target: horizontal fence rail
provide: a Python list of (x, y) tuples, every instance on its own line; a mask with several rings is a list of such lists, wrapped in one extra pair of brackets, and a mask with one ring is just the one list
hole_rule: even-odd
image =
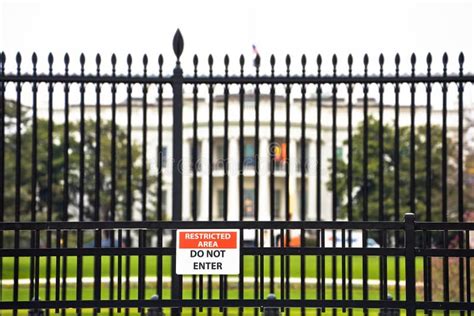
[[(441, 73), (433, 73), (434, 61), (430, 53), (422, 63), (413, 54), (408, 62), (409, 74), (401, 74), (402, 61), (398, 53), (390, 63), (381, 54), (376, 62), (377, 74), (369, 74), (369, 56), (362, 57), (362, 74), (353, 73), (357, 64), (351, 54), (342, 63), (336, 55), (324, 63), (320, 55), (312, 62), (304, 55), (296, 62), (286, 55), (282, 74), (276, 74), (279, 64), (273, 54), (265, 64), (258, 53), (250, 60), (240, 56), (237, 75), (230, 73), (233, 64), (226, 54), (221, 71), (211, 54), (204, 63), (195, 54), (191, 69), (182, 69), (184, 41), (178, 29), (172, 42), (176, 60), (172, 74), (163, 74), (164, 56), (152, 62), (146, 54), (139, 63), (128, 54), (124, 74), (115, 53), (107, 64), (99, 53), (91, 64), (81, 53), (78, 73), (72, 73), (73, 62), (67, 53), (59, 63), (51, 53), (47, 59), (47, 72), (40, 72), (38, 55), (31, 55), (32, 68), (27, 71), (20, 52), (11, 60), (1, 52), (0, 56), (0, 310), (16, 316), (28, 308), (30, 315), (108, 313), (161, 315), (200, 314), (272, 315), (301, 313), (367, 315), (374, 310), (381, 315), (455, 313), (470, 315), (472, 308), (474, 225), (474, 171), (472, 87), (474, 75), (465, 72), (462, 52), (453, 63), (445, 53), (441, 59)], [(240, 229), (240, 273), (236, 275), (201, 275), (181, 276), (176, 274), (176, 229)], [(261, 73), (264, 66), (269, 66), (269, 73)], [(329, 64), (329, 74), (322, 71)], [(206, 66), (206, 74), (198, 73)]]

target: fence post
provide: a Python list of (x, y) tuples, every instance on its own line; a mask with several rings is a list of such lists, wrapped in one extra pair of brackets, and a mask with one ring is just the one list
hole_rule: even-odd
[[(147, 312), (147, 316), (164, 316), (164, 314), (161, 307), (150, 307)], [(152, 301), (157, 301), (159, 300), (159, 296), (157, 295), (153, 295), (151, 298)]]
[[(184, 42), (179, 28), (175, 34), (173, 40), (173, 49), (177, 59), (172, 78), (173, 98), (173, 149), (172, 172), (172, 221), (180, 221), (182, 218), (182, 166), (183, 142), (182, 138), (183, 116), (183, 72), (180, 63), (180, 59), (184, 46)], [(172, 255), (172, 300), (180, 300), (182, 297), (182, 278), (176, 274), (176, 256)], [(180, 315), (180, 309), (175, 307), (172, 311), (172, 316), (176, 316)], [(176, 249), (176, 234), (173, 233), (172, 245)]]
[[(263, 310), (263, 316), (280, 316), (280, 309), (277, 307), (265, 307)], [(271, 302), (275, 302), (276, 298), (275, 294), (269, 294), (267, 298), (267, 300)]]
[(411, 213), (407, 213), (404, 218), (405, 220), (405, 263), (406, 267), (405, 269), (406, 275), (405, 279), (406, 285), (406, 312), (407, 316), (414, 316), (416, 313), (416, 309), (415, 305), (416, 301), (416, 292), (415, 261), (415, 214)]

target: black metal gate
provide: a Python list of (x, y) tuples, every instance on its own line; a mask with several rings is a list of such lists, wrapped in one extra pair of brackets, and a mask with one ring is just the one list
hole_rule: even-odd
[[(444, 54), (442, 75), (431, 75), (432, 56), (428, 54), (426, 75), (415, 74), (416, 56), (411, 55), (411, 75), (399, 75), (400, 57), (395, 57), (395, 75), (385, 75), (383, 54), (379, 59), (379, 75), (368, 75), (369, 57), (363, 59), (364, 75), (352, 75), (353, 57), (348, 57), (348, 74), (337, 73), (338, 58), (332, 56), (333, 75), (323, 76), (320, 55), (311, 69), (302, 55), (300, 75), (290, 73), (291, 57), (285, 59), (286, 75), (275, 75), (276, 58), (270, 57), (270, 75), (260, 75), (260, 55), (253, 60), (254, 75), (245, 75), (245, 57), (239, 57), (240, 75), (229, 75), (229, 56), (224, 57), (224, 75), (213, 75), (213, 56), (208, 59), (209, 75), (198, 75), (198, 56), (193, 57), (194, 75), (184, 76), (180, 61), (184, 42), (178, 30), (172, 43), (177, 60), (172, 77), (162, 75), (163, 57), (158, 58), (158, 74), (150, 75), (148, 56), (143, 57), (143, 74), (132, 75), (132, 56), (127, 57), (127, 75), (116, 75), (117, 57), (111, 56), (111, 75), (101, 73), (101, 55), (96, 55), (96, 74), (85, 74), (85, 55), (80, 56), (80, 74), (69, 74), (70, 56), (64, 58), (65, 70), (60, 74), (53, 73), (53, 55), (48, 56), (49, 73), (37, 74), (38, 56), (32, 55), (32, 74), (21, 71), (22, 55), (16, 55), (16, 73), (6, 73), (6, 56), (0, 55), (0, 273), (0, 308), (2, 312), (59, 313), (168, 313), (217, 314), (279, 313), (356, 314), (375, 310), (382, 315), (394, 315), (404, 309), (409, 316), (421, 311), (432, 314), (439, 310), (472, 313), (473, 224), (466, 221), (472, 214), (469, 209), (470, 189), (465, 166), (471, 154), (467, 150), (463, 97), (466, 86), (474, 81), (474, 76), (463, 73), (464, 55), (459, 55), (459, 74), (447, 75), (448, 56)], [(176, 276), (175, 230), (183, 228), (235, 228), (241, 231), (240, 275), (236, 276)], [(171, 184), (171, 219), (166, 212), (166, 152), (164, 144), (167, 130), (172, 135)], [(434, 108), (431, 97), (436, 85), (440, 85), (440, 127), (431, 122)], [(449, 85), (456, 85), (457, 109), (448, 109)], [(156, 166), (149, 167), (151, 135), (157, 144)], [(415, 101), (418, 86), (425, 86), (423, 107)], [(47, 107), (43, 114), (38, 98), (44, 85)], [(324, 193), (329, 191), (330, 218), (325, 218)], [(393, 87), (393, 106), (384, 102), (387, 87)], [(206, 158), (198, 138), (207, 131)], [(410, 99), (409, 107), (403, 107), (399, 98), (405, 93)], [(263, 110), (263, 89), (267, 89), (268, 113)], [(371, 85), (376, 87), (378, 102), (369, 97)], [(192, 88), (191, 97), (183, 99), (183, 86)], [(209, 206), (204, 210), (198, 192), (203, 192)], [(199, 95), (200, 86), (206, 86), (207, 103)], [(269, 142), (262, 147), (263, 128), (269, 133)], [(263, 187), (261, 174), (268, 171), (268, 187)], [(347, 129), (347, 139), (341, 144), (339, 130)], [(300, 88), (298, 101), (290, 99), (295, 87)], [(139, 99), (132, 96), (135, 85), (141, 87)], [(448, 119), (454, 113), (457, 119), (452, 131)], [(324, 161), (326, 143), (330, 145), (329, 162)], [(117, 102), (121, 86), (127, 101)], [(238, 152), (232, 152), (231, 137), (238, 143)], [(214, 187), (222, 183), (222, 193), (217, 198)], [(356, 126), (355, 112), (361, 113), (360, 126)], [(261, 200), (268, 198), (268, 208), (261, 209)], [(57, 104), (58, 85), (64, 102)], [(86, 105), (89, 95), (95, 99), (93, 106)], [(110, 87), (109, 100), (101, 91)], [(415, 121), (422, 112), (424, 123)], [(360, 105), (354, 98), (361, 91)], [(184, 146), (186, 136), (190, 140), (189, 148)], [(24, 87), (32, 87), (25, 98)], [(347, 101), (341, 101), (342, 87)], [(207, 117), (204, 125), (198, 115)], [(261, 162), (268, 156), (268, 167)], [(167, 117), (168, 100), (172, 107)], [(235, 101), (237, 112), (229, 105)], [(153, 109), (157, 117), (148, 117)], [(76, 92), (77, 104), (71, 102)], [(182, 198), (189, 193), (189, 203)], [(231, 127), (239, 133), (232, 136)]]

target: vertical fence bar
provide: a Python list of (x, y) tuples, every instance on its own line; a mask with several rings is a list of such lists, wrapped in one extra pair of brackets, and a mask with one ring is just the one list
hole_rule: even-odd
[[(285, 168), (285, 220), (289, 222), (291, 218), (290, 211), (291, 213), (290, 206), (290, 156), (292, 153), (290, 149), (290, 124), (291, 126), (290, 117), (290, 103), (291, 85), (287, 84), (285, 89), (286, 99), (286, 113), (285, 132), (286, 138), (285, 142), (287, 145), (287, 158)], [(284, 263), (286, 281), (285, 279), (285, 299), (290, 299), (290, 258), (287, 254), (285, 257), (285, 265)], [(287, 55), (285, 60), (286, 64), (286, 75), (288, 79), (290, 76), (290, 69), (291, 59), (289, 55)], [(290, 239), (290, 230), (286, 230), (285, 237), (285, 243), (288, 248)], [(290, 315), (290, 309), (286, 307), (285, 311), (285, 315), (288, 316)]]
[[(275, 152), (276, 148), (280, 144), (276, 144), (275, 137), (275, 85), (271, 83), (270, 88), (270, 145), (269, 149), (270, 159), (270, 220), (274, 221), (276, 216), (275, 211)], [(270, 282), (269, 287), (270, 293), (275, 293), (275, 256), (270, 256), (269, 261), (269, 266)], [(272, 248), (275, 247), (275, 235), (274, 230), (270, 230), (270, 245)], [(274, 78), (274, 74), (275, 58), (272, 54), (270, 59), (271, 71), (271, 77)], [(282, 238), (284, 234), (280, 234), (280, 238)], [(282, 239), (280, 239), (282, 244), (283, 244)], [(281, 152), (281, 146), (280, 148), (280, 154)], [(281, 292), (280, 295), (281, 298)]]
[[(352, 99), (353, 95), (353, 86), (349, 83), (347, 88), (348, 92), (348, 152), (347, 156), (348, 164), (348, 169), (347, 194), (348, 198), (347, 205), (347, 216), (349, 222), (353, 221), (353, 199), (352, 195), (353, 187), (353, 162), (352, 158), (353, 144), (352, 132), (353, 126), (353, 103)], [(348, 260), (348, 299), (351, 300), (353, 299), (353, 286), (352, 282), (353, 270), (353, 257), (349, 255)], [(352, 72), (353, 58), (350, 54), (348, 58), (349, 73), (349, 77), (352, 77)], [(352, 246), (352, 231), (350, 228), (348, 231), (348, 245), (350, 249)], [(349, 308), (349, 316), (352, 316), (353, 310)], [(346, 298), (345, 292), (343, 289), (343, 300), (347, 299)]]
[[(368, 218), (368, 93), (369, 89), (367, 83), (364, 83), (363, 90), (363, 186), (363, 199), (362, 220), (367, 222)], [(363, 255), (362, 259), (363, 263), (362, 271), (363, 285), (363, 300), (368, 300), (368, 263), (367, 256)], [(364, 64), (364, 77), (367, 78), (367, 69), (369, 61), (368, 55), (366, 53), (363, 60)], [(364, 228), (362, 235), (362, 239), (363, 247), (366, 248), (367, 246), (367, 232)], [(365, 316), (368, 315), (368, 311), (366, 307), (363, 310)]]
[[(446, 81), (442, 85), (442, 97), (443, 101), (442, 114), (442, 180), (442, 221), (447, 223), (448, 219), (447, 215), (448, 207), (448, 183), (447, 179), (448, 175), (447, 172), (448, 158), (447, 153), (448, 149), (447, 134), (447, 95), (448, 87)], [(443, 257), (443, 300), (447, 302), (449, 301), (449, 272), (448, 257)], [(443, 76), (447, 77), (447, 70), (448, 56), (445, 52), (443, 56)], [(448, 237), (448, 231), (444, 229), (443, 238), (443, 247), (447, 249)], [(449, 315), (449, 311), (445, 311), (445, 315)]]
[[(197, 196), (198, 192), (197, 187), (197, 175), (198, 167), (197, 169), (198, 159), (198, 140), (197, 136), (198, 124), (198, 85), (194, 83), (193, 90), (193, 130), (192, 153), (192, 194), (192, 220), (196, 222), (198, 218), (197, 201)], [(194, 274), (192, 277), (192, 298), (195, 299), (197, 298), (196, 283), (196, 277)], [(198, 58), (195, 54), (193, 58), (194, 72), (194, 78), (197, 78), (197, 74)], [(192, 308), (192, 315), (195, 316), (196, 314), (196, 308)], [(198, 280), (200, 280), (200, 288), (202, 288), (202, 277)]]
[[(431, 83), (427, 82), (426, 85), (426, 94), (427, 98), (426, 113), (427, 120), (426, 125), (426, 158), (425, 163), (426, 191), (426, 221), (430, 222), (432, 219), (431, 199), (432, 195), (432, 176), (431, 174), (432, 170), (431, 131)], [(431, 275), (432, 271), (431, 264), (431, 257), (423, 256), (424, 266), (424, 301), (431, 301), (432, 286), (431, 285)], [(432, 58), (431, 54), (427, 54), (427, 76), (431, 77), (431, 68)], [(431, 249), (431, 231), (426, 231), (425, 246)], [(431, 311), (424, 311), (428, 313), (431, 315)]]
[[(395, 102), (394, 109), (395, 107), (394, 132), (394, 200), (394, 213), (395, 221), (400, 221), (400, 173), (399, 152), (400, 145), (399, 136), (400, 132), (399, 125), (399, 109), (400, 111), (399, 102), (399, 97), (400, 89), (398, 81), (394, 88), (395, 98)], [(400, 257), (396, 255), (395, 260), (395, 300), (400, 300)], [(395, 57), (395, 77), (398, 78), (399, 76), (399, 71), (400, 57), (398, 52)], [(395, 246), (397, 249), (400, 245), (400, 233), (397, 229), (395, 232)]]
[[(85, 86), (84, 82), (81, 82), (80, 87), (80, 137), (79, 160), (79, 221), (84, 221), (84, 213), (85, 171), (85, 102), (84, 98), (85, 90)], [(76, 283), (76, 301), (82, 301), (82, 294), (83, 256), (79, 255), (77, 258)], [(83, 233), (82, 229), (77, 229), (77, 248), (82, 248), (83, 244)], [(81, 77), (84, 77), (84, 72), (85, 58), (84, 54), (80, 54), (80, 65), (81, 69), (80, 71)], [(76, 314), (81, 315), (82, 311), (80, 308), (76, 308)]]
[[(127, 113), (126, 138), (127, 136), (126, 151), (126, 207), (125, 216), (126, 221), (132, 221), (133, 192), (132, 187), (132, 95), (132, 85), (129, 81), (127, 85), (127, 105), (126, 109)], [(125, 255), (125, 299), (130, 300), (130, 281), (131, 259), (129, 255)], [(128, 228), (125, 232), (125, 241), (126, 247), (131, 247), (131, 232)], [(131, 72), (132, 58), (130, 54), (127, 55), (127, 68), (128, 78), (131, 78)], [(129, 316), (129, 308), (125, 308), (125, 314)]]
[[(64, 105), (64, 149), (63, 154), (64, 166), (63, 181), (64, 185), (63, 192), (63, 208), (62, 221), (68, 221), (69, 193), (69, 91), (70, 93), (69, 83), (64, 83), (64, 92), (65, 96)], [(66, 281), (68, 268), (68, 256), (64, 255), (62, 259), (62, 294), (61, 296), (63, 301), (67, 300), (67, 285)], [(68, 248), (68, 231), (63, 229), (62, 240), (62, 248)], [(69, 55), (66, 53), (64, 57), (65, 69), (65, 76), (69, 76), (69, 69), (68, 69), (70, 60)], [(61, 312), (62, 316), (65, 316), (66, 310), (62, 308)], [(34, 191), (33, 191), (31, 196), (35, 196)]]
[[(179, 60), (184, 47), (184, 42), (181, 34), (178, 28), (173, 40), (173, 49), (177, 59), (172, 78), (173, 98), (173, 143), (172, 184), (172, 203), (173, 207), (172, 214), (173, 221), (180, 221), (182, 217), (182, 174), (180, 167), (182, 161), (183, 149), (182, 129), (183, 125), (183, 73)], [(182, 299), (182, 278), (176, 274), (176, 256), (172, 255), (172, 291), (171, 295), (172, 299)], [(172, 309), (172, 316), (179, 316), (181, 311), (177, 308)], [(172, 245), (176, 248), (176, 234), (173, 233)]]
[[(301, 221), (306, 221), (306, 85), (302, 83), (301, 90), (301, 123), (300, 156), (301, 190), (300, 194), (301, 198), (300, 205), (300, 215)], [(300, 268), (301, 266), (300, 283), (301, 299), (304, 300), (306, 299), (306, 286), (305, 282), (306, 278), (306, 273), (305, 256), (301, 254), (300, 259)], [(307, 56), (303, 55), (301, 60), (302, 68), (302, 77), (304, 78), (306, 75), (306, 57)], [(301, 247), (306, 247), (305, 235), (305, 231), (303, 228), (300, 232), (301, 238)], [(301, 315), (304, 316), (305, 314), (305, 310), (303, 307), (301, 310)]]
[[(21, 113), (22, 109), (21, 104), (21, 94), (22, 90), (21, 83), (17, 81), (16, 90), (16, 116), (15, 159), (16, 160), (15, 167), (15, 213), (14, 217), (16, 222), (20, 222), (21, 196), (20, 198), (21, 190), (21, 144), (22, 140), (21, 129), (21, 120), (22, 118)], [(19, 256), (14, 256), (14, 271), (13, 276), (14, 280), (13, 289), (13, 301), (18, 302)], [(14, 245), (15, 249), (19, 249), (20, 238), (20, 234), (19, 230), (15, 230), (14, 239)], [(21, 76), (21, 62), (22, 58), (19, 52), (16, 56), (17, 68), (17, 75)], [(17, 315), (17, 310), (16, 307), (13, 311), (13, 316)]]
[[(378, 145), (379, 148), (378, 153), (378, 186), (379, 190), (378, 195), (378, 221), (385, 221), (384, 184), (384, 156), (385, 152), (384, 143), (384, 87), (383, 83), (379, 83), (379, 112)], [(379, 259), (379, 292), (381, 300), (387, 300), (387, 278), (386, 273), (387, 271), (386, 256), (382, 255)], [(380, 73), (380, 78), (382, 79), (384, 75), (383, 73), (384, 57), (381, 53), (379, 57)], [(385, 236), (384, 231), (379, 230), (379, 238), (381, 246), (385, 248)]]
[[(214, 139), (213, 132), (214, 126), (213, 122), (214, 104), (213, 94), (214, 92), (214, 88), (212, 84), (209, 84), (208, 88), (209, 102), (208, 122), (209, 148), (209, 157), (205, 157), (209, 159), (209, 173), (206, 175), (202, 175), (208, 177), (209, 188), (208, 195), (208, 208), (208, 220), (213, 222), (213, 193), (214, 183), (213, 179), (214, 159)], [(207, 295), (208, 299), (212, 299), (213, 281), (213, 276), (208, 274), (207, 281)], [(213, 75), (212, 71), (213, 63), (213, 58), (210, 54), (208, 58), (209, 72), (209, 76), (212, 77)], [(211, 316), (213, 312), (213, 308), (208, 308), (207, 311), (208, 316)]]
[[(111, 108), (112, 112), (111, 131), (111, 178), (110, 201), (110, 216), (108, 220), (115, 221), (116, 215), (116, 143), (116, 116), (117, 112), (116, 103), (116, 95), (117, 89), (115, 83), (112, 83), (111, 90), (112, 96), (112, 100)], [(114, 292), (115, 290), (115, 256), (111, 255), (109, 258), (110, 261), (109, 272), (110, 281), (109, 286), (109, 299), (112, 300), (115, 298)], [(115, 230), (110, 230), (111, 247), (120, 247), (116, 242), (115, 236), (116, 232)], [(114, 53), (111, 58), (112, 70), (112, 77), (115, 77), (116, 71), (116, 56)], [(113, 316), (114, 309), (109, 307), (109, 316)]]
[[(101, 88), (100, 83), (96, 83), (96, 108), (95, 137), (95, 186), (94, 221), (100, 221), (101, 193), (100, 195), (101, 187), (101, 171), (100, 173), (101, 163), (101, 98), (100, 100)], [(94, 300), (100, 301), (101, 291), (101, 256), (97, 254), (94, 258)], [(101, 244), (99, 243), (102, 231), (98, 229), (96, 229), (94, 239), (96, 248), (101, 248)], [(96, 71), (97, 77), (100, 77), (100, 70), (101, 58), (98, 53), (96, 56)], [(101, 311), (99, 309), (94, 309), (94, 315)]]
[[(48, 195), (47, 198), (47, 221), (52, 221), (53, 211), (53, 137), (54, 126), (53, 117), (53, 99), (54, 87), (51, 81), (48, 85), (48, 122), (47, 145), (47, 184)], [(51, 260), (51, 256), (46, 256), (46, 290), (45, 299), (49, 302), (51, 293), (51, 271), (52, 267)], [(52, 68), (54, 59), (52, 54), (50, 53), (48, 57), (49, 71), (49, 76), (53, 77), (53, 70)], [(46, 247), (49, 249), (52, 245), (52, 230), (47, 230), (46, 235), (47, 233)], [(49, 316), (49, 308), (45, 311)]]
[[(464, 219), (464, 165), (463, 159), (464, 137), (464, 128), (463, 99), (464, 85), (461, 81), (458, 85), (458, 158), (457, 166), (458, 164), (458, 186), (457, 190), (458, 194), (458, 221), (463, 223)], [(459, 298), (460, 302), (465, 302), (464, 271), (464, 258), (459, 257)], [(463, 70), (464, 56), (461, 52), (458, 59), (459, 63), (459, 77), (463, 78)], [(464, 241), (463, 232), (459, 231), (458, 235), (459, 245), (460, 249), (464, 248)], [(461, 311), (459, 315), (464, 316), (464, 311)]]
[[(158, 221), (163, 221), (163, 192), (162, 188), (163, 184), (163, 136), (163, 87), (161, 83), (158, 86), (158, 136), (158, 172), (157, 199), (158, 203), (157, 208), (157, 212), (156, 216)], [(157, 282), (156, 287), (159, 298), (163, 298), (163, 257), (160, 253), (157, 258)], [(157, 245), (160, 249), (163, 245), (163, 230), (158, 228), (157, 235)], [(162, 74), (163, 58), (160, 53), (158, 60), (159, 72), (159, 77), (162, 78)]]
[[(260, 219), (259, 194), (260, 192), (259, 188), (260, 184), (260, 152), (259, 148), (260, 128), (260, 91), (259, 84), (257, 83), (254, 90), (255, 106), (255, 119), (254, 156), (254, 196), (254, 218), (256, 222)], [(264, 268), (263, 264), (264, 256), (254, 256), (254, 260), (255, 268), (254, 272), (255, 280), (255, 293), (254, 295), (255, 299), (264, 299), (263, 268)], [(259, 246), (263, 248), (263, 236), (264, 230), (255, 230), (255, 247)], [(254, 64), (256, 71), (255, 77), (258, 78), (259, 74), (260, 60), (258, 53), (254, 60)], [(258, 315), (259, 310), (256, 307), (254, 310), (255, 316)], [(260, 246), (258, 240), (260, 236)]]
[[(316, 217), (317, 221), (321, 221), (321, 152), (321, 147), (322, 143), (321, 134), (321, 113), (322, 103), (321, 105), (322, 86), (318, 82), (316, 90), (316, 109), (317, 113), (316, 132), (316, 164), (317, 162), (316, 171)], [(324, 296), (325, 288), (324, 281), (321, 269), (322, 263), (322, 256), (317, 256), (316, 260), (317, 282), (317, 299), (322, 300)], [(321, 68), (322, 60), (321, 55), (318, 54), (316, 62), (317, 62), (317, 74), (319, 80), (321, 77)], [(318, 232), (318, 246), (321, 246), (321, 241), (320, 232)], [(317, 309), (317, 316), (321, 315), (321, 309)]]
[(414, 227), (415, 215), (412, 213), (406, 213), (405, 216), (405, 260), (406, 268), (405, 266), (406, 292), (406, 310), (407, 316), (414, 316), (416, 313), (416, 309), (415, 305), (416, 301), (416, 279), (415, 272), (416, 274), (415, 255), (415, 225)]
[[(243, 174), (244, 154), (244, 104), (245, 92), (243, 83), (241, 83), (239, 90), (239, 220), (243, 222), (244, 216), (244, 178)], [(245, 263), (244, 256), (240, 256), (239, 286), (239, 293), (238, 297), (241, 301), (244, 297), (244, 261)], [(239, 59), (240, 69), (240, 78), (244, 78), (244, 68), (245, 60), (242, 54)], [(244, 237), (244, 230), (240, 229), (240, 244), (243, 245)], [(239, 307), (239, 316), (243, 316), (244, 309), (241, 307)]]
[[(203, 175), (208, 177), (209, 186), (208, 197), (209, 204), (208, 205), (208, 220), (212, 222), (214, 217), (213, 206), (213, 195), (214, 183), (213, 179), (214, 159), (214, 139), (213, 132), (214, 126), (213, 122), (214, 106), (214, 88), (212, 84), (209, 84), (208, 88), (209, 102), (208, 124), (209, 140), (209, 175)], [(212, 299), (213, 287), (213, 276), (208, 274), (207, 281), (207, 295), (208, 299)], [(213, 58), (210, 54), (208, 58), (209, 72), (209, 76), (212, 77)], [(206, 313), (210, 316), (214, 313), (212, 308), (208, 308)]]
[[(229, 183), (228, 172), (229, 174), (229, 143), (228, 139), (229, 131), (229, 88), (227, 82), (224, 87), (224, 182), (223, 217), (224, 221), (228, 221), (228, 205)], [(228, 299), (227, 275), (223, 275), (222, 278), (223, 286), (221, 289), (221, 299)], [(224, 60), (225, 72), (225, 77), (228, 77), (229, 58), (226, 54)], [(228, 309), (224, 307), (223, 312), (224, 316), (227, 316)], [(233, 169), (232, 172), (236, 172)]]
[(411, 97), (410, 108), (410, 196), (410, 212), (416, 213), (416, 178), (415, 159), (416, 161), (415, 152), (415, 115), (416, 113), (415, 106), (416, 108), (415, 101), (416, 86), (414, 81), (415, 79), (415, 70), (416, 58), (415, 54), (411, 54), (411, 77), (413, 81), (410, 86), (410, 93)]
[[(259, 221), (260, 217), (260, 171), (260, 163), (263, 153), (260, 152), (260, 87), (258, 83), (255, 86), (255, 135), (254, 139), (255, 155), (254, 164), (255, 162), (255, 176), (254, 180), (255, 190), (255, 221)], [(260, 258), (255, 257), (256, 266), (260, 262), (259, 273), (255, 273), (255, 277), (260, 276), (259, 282), (254, 283), (260, 285), (260, 299), (264, 300), (264, 256), (260, 254)], [(255, 70), (255, 78), (259, 78), (260, 62), (260, 55), (256, 54), (254, 62)], [(264, 248), (264, 229), (259, 230), (260, 236), (260, 247)], [(258, 315), (258, 309), (255, 307), (254, 312), (256, 316)], [(257, 245), (257, 238), (255, 238), (255, 245)], [(257, 237), (257, 229), (255, 232), (255, 237)], [(255, 295), (256, 299), (259, 296)], [(262, 171), (266, 173), (266, 170)], [(266, 210), (262, 210), (264, 213)]]
[[(31, 167), (31, 190), (30, 213), (31, 211), (30, 219), (32, 222), (36, 222), (36, 211), (37, 171), (37, 98), (38, 86), (36, 82), (32, 86), (33, 99), (32, 110), (32, 136), (31, 159), (32, 162)], [(29, 297), (32, 301), (36, 294), (34, 290), (35, 285), (34, 281), (35, 267), (35, 262), (33, 257), (30, 258), (30, 292)], [(37, 56), (34, 52), (32, 56), (33, 70), (33, 76), (35, 77), (37, 74)], [(31, 238), (30, 247), (35, 249), (34, 231), (31, 231), (30, 238)], [(4, 209), (1, 204), (0, 208)], [(1, 186), (3, 189), (3, 183)]]
[[(142, 141), (142, 175), (141, 192), (142, 202), (141, 200), (142, 208), (142, 220), (147, 221), (147, 189), (148, 191), (147, 172), (148, 168), (147, 163), (147, 152), (148, 132), (147, 134), (148, 106), (147, 99), (148, 89), (147, 85), (143, 83), (142, 92), (143, 99), (142, 102), (142, 118), (143, 122)], [(139, 258), (139, 280), (138, 299), (142, 301), (145, 297), (145, 292), (146, 288), (145, 284), (146, 270), (146, 256), (142, 255)], [(143, 77), (147, 79), (147, 72), (148, 58), (146, 54), (143, 57)], [(140, 230), (142, 240), (141, 247), (146, 247), (146, 230)], [(146, 309), (139, 309), (143, 315)]]
[[(332, 203), (332, 221), (337, 221), (337, 206), (338, 208), (337, 195), (337, 85), (333, 83), (332, 90), (332, 159), (331, 187)], [(332, 299), (337, 300), (337, 256), (331, 256), (332, 262)], [(336, 69), (337, 65), (337, 56), (333, 55), (332, 59), (333, 71), (333, 77), (336, 78), (337, 77), (337, 73)], [(332, 230), (332, 247), (336, 248), (336, 230)], [(337, 311), (334, 307), (331, 312), (335, 316)]]

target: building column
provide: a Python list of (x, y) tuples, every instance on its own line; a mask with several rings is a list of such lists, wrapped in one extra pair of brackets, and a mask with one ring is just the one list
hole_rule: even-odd
[(228, 157), (229, 161), (228, 168), (229, 168), (228, 173), (228, 220), (239, 220), (239, 186), (238, 182), (239, 176), (239, 154), (238, 139), (234, 137), (229, 139), (229, 148)]
[(296, 140), (291, 139), (289, 144), (290, 154), (289, 162), (290, 166), (289, 184), (290, 212), (291, 217), (290, 220), (296, 220), (294, 221), (300, 220), (299, 207), (299, 196), (297, 192), (297, 160), (298, 162), (297, 155), (298, 157), (297, 151)]
[(270, 197), (269, 174), (269, 162), (270, 158), (269, 151), (269, 140), (265, 138), (259, 139), (259, 155), (258, 159), (259, 165), (259, 174), (254, 175), (259, 177), (259, 216), (258, 220), (270, 220)]
[(209, 157), (210, 159), (209, 148), (209, 143), (208, 139), (202, 139), (201, 144), (201, 155), (199, 159), (201, 167), (201, 179), (200, 202), (200, 211), (198, 217), (199, 220), (207, 220), (209, 211), (209, 180), (210, 164)]
[(313, 140), (308, 140), (307, 142), (309, 150), (309, 161), (307, 161), (308, 167), (308, 193), (306, 198), (308, 199), (307, 218), (311, 220), (316, 220), (316, 172), (317, 168), (316, 153), (316, 142)]
[(190, 145), (188, 140), (183, 140), (183, 151), (181, 167), (181, 171), (183, 176), (182, 193), (182, 216), (183, 220), (191, 220), (191, 213), (190, 196), (191, 192), (190, 183), (191, 178), (190, 171)]

